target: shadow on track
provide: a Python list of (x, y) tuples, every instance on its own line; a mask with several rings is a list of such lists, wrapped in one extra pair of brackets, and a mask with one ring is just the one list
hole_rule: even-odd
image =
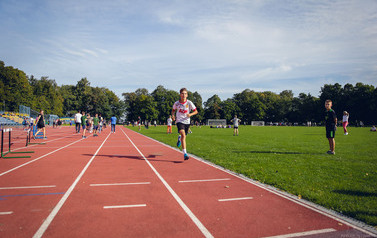
[[(100, 157), (117, 158), (131, 159), (136, 160), (143, 160), (145, 159), (141, 156), (125, 155), (120, 155), (116, 154), (108, 155), (98, 154), (100, 155), (96, 155), (96, 157)], [(153, 154), (151, 155), (146, 156), (146, 159), (148, 159), (148, 161), (164, 162), (177, 163), (183, 163), (183, 161), (179, 161), (165, 160), (153, 159), (156, 158), (158, 156), (162, 156), (160, 155)], [(94, 154), (82, 154), (85, 156), (94, 156)]]

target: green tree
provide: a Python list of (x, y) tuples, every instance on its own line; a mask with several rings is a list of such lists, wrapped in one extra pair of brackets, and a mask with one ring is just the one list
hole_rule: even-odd
[(172, 107), (175, 102), (179, 99), (179, 95), (177, 92), (170, 90), (165, 89), (163, 86), (159, 85), (151, 94), (155, 101), (157, 105), (156, 108), (158, 112), (158, 114), (157, 118), (153, 118), (155, 119), (160, 123), (165, 123), (168, 117), (171, 113)]
[(221, 102), (221, 117), (222, 119), (226, 119), (229, 124), (232, 119), (233, 119), (234, 115), (236, 115), (238, 114), (240, 110), (239, 108), (233, 99), (229, 99), (229, 98), (226, 100)]
[(75, 95), (75, 91), (76, 87), (72, 85), (63, 85), (59, 88), (60, 92), (60, 93), (64, 100), (63, 103), (63, 115), (68, 116), (73, 116), (76, 112), (77, 114), (78, 107), (79, 109), (78, 104), (77, 98)]
[(50, 114), (63, 115), (63, 104), (64, 100), (60, 93), (60, 91), (55, 81), (47, 77), (43, 77), (39, 80), (35, 79), (33, 76), (29, 78), (30, 85), (32, 86), (33, 90), (34, 99), (32, 104), (32, 108), (39, 110), (44, 110), (46, 114)]
[(205, 111), (204, 116), (205, 114), (205, 118), (210, 119), (220, 119), (221, 115), (221, 100), (218, 95), (214, 95), (211, 97), (204, 103)]
[(1, 104), (0, 110), (17, 111), (19, 110), (19, 105), (31, 106), (31, 102), (33, 98), (32, 93), (32, 88), (29, 83), (26, 74), (22, 71), (9, 66), (6, 67), (3, 61), (0, 61), (0, 106)]
[(126, 112), (127, 120), (132, 121), (136, 121), (138, 117), (139, 116), (140, 116), (142, 120), (146, 120), (150, 121), (157, 118), (158, 114), (157, 108), (157, 104), (154, 99), (152, 95), (149, 94), (147, 89), (143, 88), (139, 88), (141, 89), (137, 89), (134, 93), (123, 93), (124, 100)]
[(258, 95), (254, 91), (247, 89), (242, 92), (234, 95), (233, 99), (240, 109), (239, 118), (244, 122), (249, 123), (252, 121), (264, 120), (263, 119), (265, 115), (265, 110), (266, 106), (260, 101)]
[(198, 114), (193, 117), (192, 120), (202, 122), (204, 119), (204, 114), (205, 112), (203, 106), (202, 98), (200, 94), (196, 91), (195, 92), (189, 95), (189, 99), (193, 102), (197, 109), (198, 113)]

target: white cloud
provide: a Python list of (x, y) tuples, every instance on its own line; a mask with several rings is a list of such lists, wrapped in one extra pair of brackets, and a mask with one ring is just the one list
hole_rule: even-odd
[[(278, 0), (254, 1), (209, 1), (124, 1), (120, 0), (105, 2), (99, 0), (89, 1), (48, 1), (38, 6), (25, 0), (20, 2), (8, 1), (0, 3), (0, 21), (8, 23), (1, 26), (4, 36), (0, 37), (0, 51), (6, 64), (15, 66), (37, 76), (48, 75), (60, 84), (74, 83), (82, 77), (86, 77), (96, 86), (109, 86), (111, 90), (130, 89), (121, 85), (133, 85), (134, 90), (138, 87), (155, 87), (163, 82), (167, 88), (179, 89), (182, 84), (190, 85), (192, 91), (202, 91), (208, 94), (217, 92), (222, 98), (244, 88), (280, 91), (294, 88), (298, 91), (312, 89), (315, 96), (323, 83), (338, 79), (340, 84), (347, 81), (375, 83), (377, 52), (377, 2), (372, 0), (358, 1), (350, 0), (328, 1), (283, 1)], [(17, 9), (21, 11), (21, 17), (11, 17), (18, 16)], [(22, 14), (26, 12), (37, 12), (38, 14)]]

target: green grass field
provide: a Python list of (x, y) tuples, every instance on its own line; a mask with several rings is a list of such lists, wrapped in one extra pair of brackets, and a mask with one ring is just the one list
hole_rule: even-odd
[[(344, 137), (342, 128), (338, 128), (336, 139), (336, 155), (327, 155), (328, 145), (324, 127), (262, 127), (240, 126), (240, 136), (233, 136), (233, 129), (214, 129), (207, 127), (192, 127), (193, 133), (188, 135), (187, 142), (189, 152), (223, 167), (295, 195), (300, 195), (305, 199), (359, 220), (376, 227), (377, 223), (377, 133), (370, 132), (368, 128), (349, 128), (349, 135)], [(141, 133), (172, 146), (176, 146), (177, 136), (177, 129), (173, 126), (173, 134), (167, 135), (165, 126), (142, 128)], [(127, 127), (136, 131), (137, 127)]]

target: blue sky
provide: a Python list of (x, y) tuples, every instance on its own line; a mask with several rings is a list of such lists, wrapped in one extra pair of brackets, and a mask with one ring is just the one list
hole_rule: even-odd
[(327, 83), (353, 83), (360, 82), (377, 86), (377, 0), (308, 1), (284, 0), (225, 0), (142, 0), (138, 1), (116, 0), (109, 1), (95, 0), (0, 0), (0, 60), (38, 78), (45, 76), (55, 80), (59, 85), (76, 84), (82, 77), (87, 77), (92, 86), (106, 87), (112, 90), (119, 96), (124, 92), (132, 92), (139, 88), (147, 88), (151, 93), (159, 84), (174, 91), (186, 86), (190, 91), (198, 91), (205, 100), (217, 93), (224, 101), (247, 88), (257, 91), (272, 91), (278, 93), (284, 90), (292, 90), (296, 97), (301, 91), (318, 97), (321, 86)]

